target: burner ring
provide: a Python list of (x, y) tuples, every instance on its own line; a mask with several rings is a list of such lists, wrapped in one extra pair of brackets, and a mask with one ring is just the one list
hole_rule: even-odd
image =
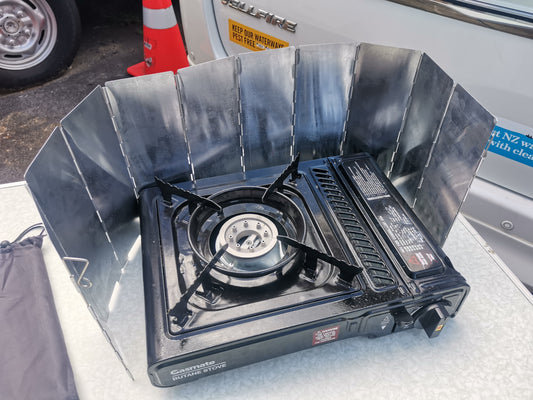
[(297, 265), (294, 261), (300, 252), (294, 248), (288, 247), (277, 240), (277, 234), (287, 235), (299, 241), (303, 241), (306, 234), (306, 223), (302, 212), (288, 196), (278, 192), (273, 193), (263, 204), (262, 197), (267, 189), (263, 187), (246, 186), (231, 189), (213, 194), (209, 198), (222, 207), (222, 214), (207, 206), (198, 206), (190, 216), (188, 226), (188, 237), (191, 248), (195, 254), (203, 263), (207, 263), (218, 249), (227, 243), (228, 249), (221, 259), (211, 271), (211, 275), (220, 282), (233, 286), (246, 287), (260, 286), (274, 281), (285, 275)]

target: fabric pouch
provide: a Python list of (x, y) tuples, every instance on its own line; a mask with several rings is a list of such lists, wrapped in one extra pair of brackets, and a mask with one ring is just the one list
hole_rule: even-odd
[[(0, 398), (4, 400), (36, 400), (69, 400), (78, 399), (72, 371), (53, 298), (50, 284), (41, 250), (44, 230), (42, 226), (33, 226), (12, 242), (4, 241), (0, 243)], [(28, 232), (38, 227), (43, 230), (40, 235), (22, 239)]]

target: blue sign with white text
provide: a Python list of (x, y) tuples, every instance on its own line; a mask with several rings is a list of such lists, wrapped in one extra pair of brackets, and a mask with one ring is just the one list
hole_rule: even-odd
[(494, 136), (488, 150), (492, 152), (524, 164), (533, 167), (533, 138), (529, 136), (497, 126), (493, 129)]

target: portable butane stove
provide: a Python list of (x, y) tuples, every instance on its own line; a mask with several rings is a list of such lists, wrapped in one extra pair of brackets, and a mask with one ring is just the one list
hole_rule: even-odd
[(174, 184), (157, 179), (154, 186), (143, 190), (140, 194), (149, 376), (155, 386), (172, 386), (273, 357), (353, 336), (380, 336), (412, 328), (423, 328), (429, 337), (438, 336), (448, 318), (455, 316), (470, 288), (372, 159), (366, 153), (308, 161), (298, 164), (298, 157), (287, 167), (275, 167), (238, 174)]

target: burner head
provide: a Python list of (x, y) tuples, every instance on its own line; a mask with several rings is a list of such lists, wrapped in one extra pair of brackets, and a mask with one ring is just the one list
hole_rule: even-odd
[(225, 253), (220, 260), (231, 269), (246, 271), (260, 271), (278, 263), (283, 257), (285, 252), (281, 243), (277, 240), (278, 230), (274, 221), (260, 214), (254, 214), (248, 213), (235, 216), (227, 220), (220, 229), (216, 238), (215, 248), (216, 252), (226, 244), (228, 245)]
[(300, 241), (304, 240), (306, 233), (306, 224), (302, 212), (290, 198), (278, 192), (274, 193), (263, 202), (262, 198), (267, 189), (262, 187), (242, 187), (213, 194), (208, 198), (223, 207), (221, 213), (208, 206), (199, 206), (191, 215), (188, 226), (188, 237), (191, 249), (205, 265), (222, 246), (228, 245), (226, 252), (211, 272), (211, 276), (221, 282), (232, 286), (245, 287), (255, 287), (270, 283), (287, 274), (296, 265), (300, 252), (283, 244), (277, 240), (277, 235), (285, 235)]

